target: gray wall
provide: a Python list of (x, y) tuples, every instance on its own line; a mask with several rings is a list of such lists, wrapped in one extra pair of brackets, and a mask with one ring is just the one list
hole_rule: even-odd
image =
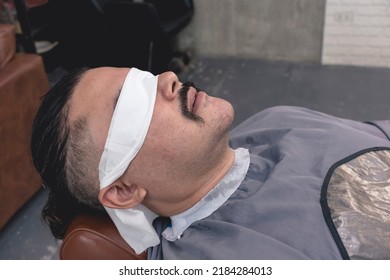
[(320, 62), (324, 18), (325, 0), (194, 0), (195, 10), (195, 15), (190, 25), (179, 34), (178, 42), (179, 48), (190, 50), (198, 55), (217, 57), (227, 57), (231, 56), (238, 57), (307, 62)]

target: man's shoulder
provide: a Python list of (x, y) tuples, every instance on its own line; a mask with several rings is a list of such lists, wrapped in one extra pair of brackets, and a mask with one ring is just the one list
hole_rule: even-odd
[(247, 119), (236, 127), (233, 131), (239, 129), (237, 130), (250, 127), (254, 125), (258, 126), (259, 125), (272, 127), (292, 125), (299, 122), (312, 121), (316, 119), (324, 119), (335, 118), (331, 116), (308, 108), (295, 106), (276, 106), (274, 107), (270, 107), (259, 112), (251, 117)]
[(305, 107), (293, 106), (289, 106), (286, 105), (282, 106), (276, 106), (267, 108), (261, 111), (249, 118), (247, 119), (249, 120), (253, 118), (259, 118), (270, 117), (270, 116), (279, 118), (283, 118), (290, 117), (294, 115), (303, 115), (307, 116), (311, 118), (317, 116), (322, 118), (324, 117), (329, 118), (327, 117), (333, 117), (329, 115), (328, 114)]

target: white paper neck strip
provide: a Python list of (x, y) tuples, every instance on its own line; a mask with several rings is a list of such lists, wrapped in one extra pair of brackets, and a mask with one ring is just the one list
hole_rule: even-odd
[[(104, 150), (100, 160), (99, 171), (100, 189), (107, 187), (124, 174), (128, 166), (138, 153), (144, 142), (149, 128), (153, 113), (156, 98), (158, 77), (148, 72), (139, 70), (135, 68), (131, 68), (126, 78), (121, 90), (116, 107), (113, 114)], [(152, 225), (153, 220), (158, 216), (144, 206), (140, 205), (130, 209), (117, 209), (105, 207), (106, 210), (116, 226), (119, 232), (126, 242), (139, 254), (149, 247), (159, 244), (160, 240)]]

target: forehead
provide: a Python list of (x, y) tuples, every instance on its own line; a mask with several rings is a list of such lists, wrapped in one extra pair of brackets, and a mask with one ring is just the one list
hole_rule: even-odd
[(128, 68), (119, 68), (103, 67), (101, 68), (97, 68), (86, 71), (75, 88), (70, 101), (69, 114), (69, 120), (70, 124), (79, 118), (86, 117), (88, 122), (88, 128), (90, 129), (92, 136), (100, 147), (104, 146), (105, 139), (107, 135), (109, 126), (114, 109), (115, 103), (127, 74), (130, 69)]

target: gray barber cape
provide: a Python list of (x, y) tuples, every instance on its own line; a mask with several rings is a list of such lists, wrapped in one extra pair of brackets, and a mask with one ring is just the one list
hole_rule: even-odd
[[(241, 147), (249, 149), (250, 157), (250, 165), (246, 176), (238, 188), (223, 205), (207, 217), (192, 223), (176, 241), (168, 241), (162, 235), (160, 244), (148, 250), (148, 259), (350, 259), (390, 259), (390, 121), (381, 121), (366, 123), (343, 119), (302, 108), (281, 106), (262, 111), (241, 124), (231, 132), (231, 148)], [(170, 224), (169, 218), (158, 218), (154, 224), (159, 235)]]

